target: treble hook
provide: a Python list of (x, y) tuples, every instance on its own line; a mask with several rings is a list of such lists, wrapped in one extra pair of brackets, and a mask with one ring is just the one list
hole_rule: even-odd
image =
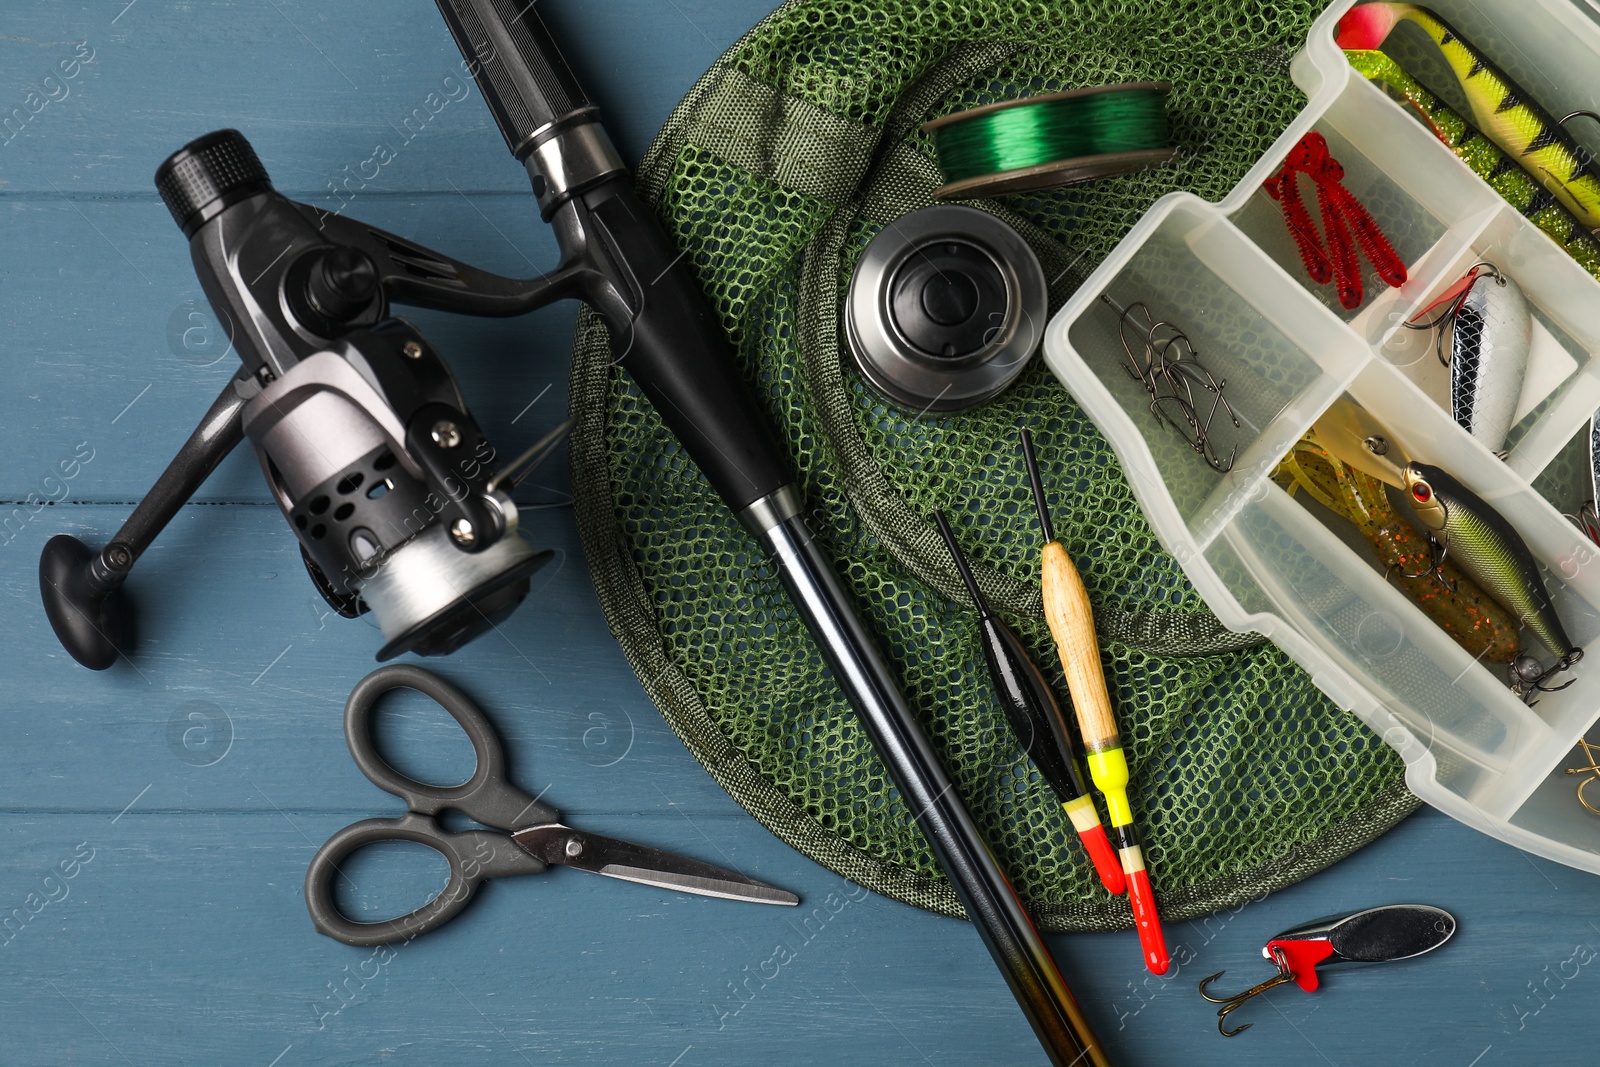
[(1218, 1012), (1218, 1029), (1223, 1036), (1230, 1037), (1235, 1036), (1250, 1028), (1254, 1023), (1246, 1023), (1231, 1030), (1225, 1027), (1226, 1016), (1248, 1000), (1275, 987), (1296, 980), (1282, 947), (1273, 943), (1270, 947), (1271, 958), (1278, 968), (1276, 975), (1237, 995), (1223, 999), (1210, 996), (1206, 991), (1209, 984), (1221, 978), (1226, 971), (1217, 972), (1198, 982), (1200, 995), (1209, 1002), (1222, 1005)]
[(1508, 667), (1510, 685), (1513, 693), (1524, 700), (1530, 707), (1537, 703), (1534, 694), (1559, 692), (1568, 688), (1575, 683), (1576, 679), (1570, 680), (1559, 686), (1548, 686), (1543, 683), (1558, 674), (1567, 671), (1583, 657), (1583, 648), (1577, 648), (1568, 653), (1547, 670), (1532, 656), (1525, 653), (1517, 656)]
[(1455, 592), (1456, 584), (1454, 580), (1446, 577), (1443, 569), (1448, 556), (1448, 546), (1441, 543), (1429, 533), (1429, 565), (1425, 570), (1412, 574), (1399, 569), (1392, 563), (1385, 573), (1385, 580), (1391, 574), (1397, 572), (1405, 579), (1412, 580), (1431, 576), (1436, 580), (1449, 592)]
[(1447, 324), (1453, 328), (1454, 322), (1470, 295), (1481, 269), (1481, 276), (1490, 278), (1501, 288), (1508, 284), (1507, 278), (1494, 264), (1486, 260), (1479, 260), (1470, 266), (1461, 277), (1467, 281), (1466, 287), (1449, 301), (1449, 305), (1432, 320), (1423, 322), (1407, 321), (1400, 323), (1404, 328), (1419, 331), (1429, 331), (1433, 333), (1435, 354), (1441, 366), (1449, 367), (1450, 360), (1444, 349), (1444, 342), (1447, 332), (1443, 327)]

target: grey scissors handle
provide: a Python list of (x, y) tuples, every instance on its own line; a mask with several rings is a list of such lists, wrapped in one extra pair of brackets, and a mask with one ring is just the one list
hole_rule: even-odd
[[(444, 832), (431, 816), (413, 812), (396, 819), (369, 819), (350, 825), (334, 834), (315, 855), (308, 869), (305, 886), (306, 903), (316, 930), (325, 935), (351, 946), (372, 946), (407, 940), (447, 923), (466, 907), (483, 882), (491, 878), (541, 873), (547, 865), (518, 846), (507, 835), (486, 831)], [(340, 875), (340, 864), (352, 853), (370, 844), (393, 840), (418, 842), (445, 856), (450, 871), (448, 883), (435, 898), (408, 914), (380, 921), (357, 921), (344, 914), (337, 904), (334, 882)]]
[[(317, 930), (346, 944), (368, 946), (408, 939), (438, 926), (460, 913), (485, 879), (539, 873), (547, 866), (504, 834), (481, 831), (446, 833), (433, 818), (442, 810), (454, 809), (487, 826), (506, 831), (558, 822), (558, 813), (507, 782), (504, 750), (489, 720), (465, 693), (432, 673), (405, 663), (378, 669), (358, 683), (347, 702), (344, 724), (346, 739), (354, 761), (372, 783), (404, 800), (410, 813), (397, 819), (371, 819), (355, 823), (333, 835), (312, 859), (305, 881), (306, 904)], [(436, 898), (407, 915), (376, 922), (353, 921), (338, 908), (333, 886), (343, 860), (363, 846), (393, 840), (417, 842), (437, 851), (449, 862), (450, 881)], [(433, 699), (461, 725), (473, 745), (477, 762), (471, 778), (457, 786), (439, 786), (418, 781), (392, 767), (381, 755), (373, 735), (373, 722), (379, 698), (396, 688), (411, 688)]]
[[(458, 810), (478, 822), (507, 832), (558, 820), (558, 814), (508, 782), (503, 747), (490, 721), (466, 694), (437, 675), (406, 663), (380, 668), (359, 681), (346, 703), (344, 730), (350, 753), (363, 774), (380, 788), (403, 799), (411, 812), (432, 816), (445, 809)], [(456, 786), (440, 786), (418, 781), (393, 768), (382, 756), (372, 733), (375, 714), (380, 697), (397, 688), (411, 688), (433, 699), (459, 723), (470, 740), (477, 760), (473, 775)]]

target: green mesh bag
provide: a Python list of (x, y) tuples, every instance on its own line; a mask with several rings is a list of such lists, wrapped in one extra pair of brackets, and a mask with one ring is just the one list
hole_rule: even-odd
[[(1038, 359), (1012, 389), (979, 410), (938, 416), (897, 410), (866, 389), (841, 350), (840, 307), (856, 257), (885, 223), (928, 202), (940, 179), (922, 122), (956, 110), (1027, 94), (1132, 80), (1168, 80), (1177, 160), (1159, 170), (976, 205), (1012, 223), (1033, 246), (1052, 282), (1052, 312), (1158, 196), (1177, 188), (1219, 199), (1269, 146), (1301, 104), (1286, 65), (1317, 11), (1315, 3), (1134, 0), (1045, 5), (966, 0), (793, 0), (762, 21), (714, 65), (672, 114), (637, 171), (641, 190), (686, 254), (735, 345), (746, 378), (790, 455), (817, 531), (972, 813), (1041, 926), (1058, 931), (1130, 926), (1127, 902), (1102, 890), (1059, 805), (1013, 736), (990, 689), (973, 612), (928, 515), (944, 508), (990, 602), (1016, 628), (1064, 695), (1036, 584), (1039, 539), (1015, 440), (1019, 424), (1034, 430), (1060, 536), (1087, 582), (1134, 780), (1133, 802), (1163, 914), (1178, 921), (1290, 885), (1369, 842), (1415, 808), (1398, 757), (1353, 717), (1341, 712), (1271, 643), (1221, 627), (1151, 532), (1104, 438)], [(757, 544), (723, 506), (629, 378), (615, 369), (606, 329), (586, 311), (578, 324), (570, 404), (579, 421), (570, 446), (581, 533), (604, 613), (645, 688), (697, 760), (758, 820), (806, 856), (871, 889), (944, 914), (962, 914), (956, 897)]]

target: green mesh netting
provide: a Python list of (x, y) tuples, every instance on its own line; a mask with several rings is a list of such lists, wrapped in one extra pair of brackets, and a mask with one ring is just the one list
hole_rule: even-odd
[[(984, 589), (1065, 692), (1042, 617), (1037, 580), (1039, 538), (1014, 440), (1017, 425), (1033, 428), (1053, 498), (1058, 534), (1079, 565), (1094, 601), (1103, 653), (1134, 774), (1133, 800), (1164, 915), (1193, 917), (1290, 884), (1364, 845), (1414, 809), (1399, 759), (1357, 720), (1335, 708), (1274, 645), (1223, 629), (1155, 538), (1103, 438), (1040, 360), (1002, 397), (975, 411), (931, 417), (894, 409), (868, 391), (841, 355), (838, 311), (857, 255), (885, 222), (927, 203), (940, 179), (920, 123), (951, 111), (1026, 94), (1132, 80), (1168, 80), (1178, 160), (1163, 169), (1030, 196), (978, 202), (1022, 231), (1052, 279), (1052, 312), (1157, 197), (1175, 188), (1220, 198), (1284, 128), (1303, 100), (1286, 73), (1319, 5), (1307, 2), (1002, 4), (983, 0), (792, 0), (751, 30), (704, 76), (673, 113), (639, 168), (640, 187), (685, 251), (735, 345), (747, 378), (788, 448), (818, 531), (975, 817), (1043, 927), (1061, 931), (1129, 926), (1127, 903), (1101, 890), (1057, 802), (1014, 740), (993, 697), (970, 608), (928, 514), (946, 509)], [(961, 907), (755, 542), (724, 508), (627, 376), (615, 371), (605, 327), (585, 311), (574, 344), (572, 460), (581, 531), (605, 615), (646, 689), (693, 754), (728, 792), (784, 841), (844, 876), (907, 902), (954, 915)]]

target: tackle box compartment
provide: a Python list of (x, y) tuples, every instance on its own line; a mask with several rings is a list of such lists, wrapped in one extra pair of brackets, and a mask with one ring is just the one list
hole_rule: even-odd
[[(1358, 715), (1405, 759), (1410, 789), (1461, 822), (1532, 853), (1600, 874), (1600, 818), (1579, 806), (1574, 748), (1600, 716), (1600, 552), (1568, 517), (1588, 496), (1588, 420), (1600, 404), (1600, 284), (1458, 159), (1420, 120), (1353, 69), (1334, 41), (1335, 25), (1357, 0), (1343, 0), (1324, 10), (1290, 69), (1308, 104), (1231, 193), (1216, 204), (1182, 192), (1159, 199), (1052, 320), (1043, 345), (1049, 366), (1106, 435), (1155, 531), (1223, 623), (1271, 637), (1340, 706)], [(1389, 581), (1351, 527), (1293, 498), (1269, 478), (1281, 456), (1342, 395), (1354, 399), (1387, 427), (1407, 455), (1442, 466), (1500, 511), (1528, 542), (1571, 638), (1591, 654), (1558, 680), (1574, 683), (1527, 706), (1509, 690), (1501, 668), (1478, 663)], [(1402, 328), (1478, 260), (1490, 260), (1522, 286), (1535, 321), (1533, 365), (1504, 460), (1457, 426), (1440, 402), (1441, 374), (1427, 335)], [(1363, 264), (1367, 300), (1353, 313), (1308, 278), (1278, 207), (1262, 189), (1293, 146), (1311, 129), (1322, 133), (1345, 172), (1344, 183), (1370, 211), (1409, 269), (1405, 286), (1389, 289)], [(1467, 0), (1434, 0), (1428, 6), (1556, 115), (1600, 108), (1600, 26), (1572, 0), (1483, 5)], [(1211, 435), (1222, 457), (1236, 451), (1232, 470), (1219, 474), (1150, 409), (1150, 394), (1127, 372), (1117, 313), (1101, 295), (1125, 308), (1136, 301), (1183, 330), (1240, 418), (1237, 430), (1219, 413)], [(1586, 149), (1600, 149), (1600, 125), (1569, 129)], [(1424, 70), (1401, 64), (1437, 93), (1439, 67)], [(1525, 633), (1527, 647), (1548, 663), (1550, 655)]]

